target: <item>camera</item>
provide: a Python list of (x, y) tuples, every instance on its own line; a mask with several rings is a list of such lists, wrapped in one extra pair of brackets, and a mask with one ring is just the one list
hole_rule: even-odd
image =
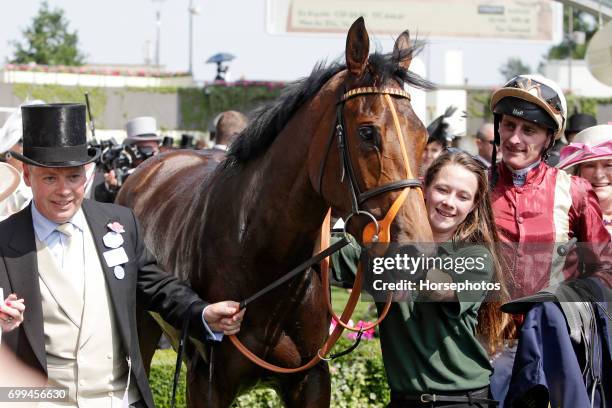
[(102, 169), (105, 174), (113, 170), (118, 183), (114, 190), (118, 190), (134, 167), (135, 167), (134, 162), (137, 155), (132, 151), (132, 147), (119, 144), (113, 139), (91, 143), (91, 147), (99, 148), (101, 152), (100, 158), (98, 159), (97, 164)]

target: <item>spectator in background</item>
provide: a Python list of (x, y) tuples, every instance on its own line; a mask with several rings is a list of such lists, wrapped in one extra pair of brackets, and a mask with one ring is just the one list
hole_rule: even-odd
[(446, 134), (446, 130), (448, 126), (443, 120), (445, 116), (441, 115), (432, 122), (427, 128), (428, 134), (429, 136), (423, 153), (420, 172), (423, 177), (429, 167), (438, 156), (445, 150), (448, 145), (448, 142)]
[(491, 123), (483, 123), (478, 130), (476, 136), (476, 143), (478, 150), (478, 154), (475, 158), (484, 164), (487, 168), (491, 167), (492, 156), (494, 139), (494, 125)]
[(456, 112), (457, 107), (450, 105), (443, 114), (438, 117), (428, 125), (427, 130), (429, 137), (423, 154), (420, 172), (420, 176), (423, 177), (431, 164), (446, 148), (454, 136), (451, 132), (450, 126), (447, 120), (449, 118)]
[(608, 231), (612, 236), (612, 125), (600, 125), (587, 128), (576, 135), (573, 142), (561, 150), (561, 160), (558, 167), (589, 181), (598, 198), (603, 216), (603, 221)]
[(587, 114), (579, 113), (575, 113), (569, 117), (564, 136), (565, 136), (565, 141), (563, 138), (559, 138), (549, 152), (546, 161), (547, 164), (554, 167), (559, 163), (561, 150), (566, 146), (573, 141), (575, 135), (588, 127), (595, 126), (597, 123), (595, 117)]
[[(5, 199), (13, 194), (18, 187), (20, 183), (21, 177), (20, 173), (12, 166), (4, 162), (0, 162), (0, 205), (3, 205)], [(9, 216), (0, 213), (0, 221), (5, 218)]]
[(186, 134), (182, 134), (180, 145), (179, 149), (193, 149), (195, 148), (194, 137), (193, 135)]
[(164, 152), (167, 151), (174, 150), (174, 140), (172, 137), (168, 136), (164, 136), (163, 139), (162, 143), (160, 147), (160, 152)]
[[(154, 117), (143, 116), (132, 119), (126, 123), (127, 137), (124, 142), (125, 145), (131, 147), (136, 154), (136, 158), (132, 164), (132, 171), (143, 161), (150, 157), (157, 155), (160, 151), (160, 143), (162, 139), (158, 134), (156, 121)], [(110, 203), (114, 202), (121, 185), (120, 180), (118, 180), (114, 170), (112, 170), (104, 174), (104, 182), (97, 185), (94, 189), (94, 196), (96, 201)]]
[(583, 130), (593, 126), (596, 126), (597, 124), (596, 118), (591, 115), (582, 113), (575, 113), (569, 117), (568, 122), (567, 128), (565, 132), (565, 136), (568, 143), (572, 143), (574, 141), (574, 137)]
[[(18, 186), (11, 194), (0, 201), (0, 219), (5, 218), (22, 209), (30, 202), (32, 195), (30, 188), (25, 184), (21, 175), (23, 172), (23, 167), (21, 162), (17, 160), (7, 152), (11, 151), (23, 153), (22, 140), (23, 131), (22, 126), (21, 108), (19, 106), (8, 118), (3, 126), (0, 130), (0, 161), (4, 161), (15, 168), (18, 172), (20, 176), (20, 181)], [(34, 100), (23, 103), (21, 106), (45, 104), (43, 100)]]
[(220, 113), (215, 119), (216, 123), (214, 135), (215, 144), (212, 149), (214, 149), (226, 151), (232, 143), (246, 127), (248, 123), (247, 117), (242, 113), (235, 111), (228, 111)]

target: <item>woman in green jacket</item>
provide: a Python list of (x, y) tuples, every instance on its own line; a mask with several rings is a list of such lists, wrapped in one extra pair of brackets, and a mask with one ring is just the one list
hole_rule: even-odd
[[(437, 257), (442, 258), (445, 265), (465, 265), (465, 259), (479, 260), (469, 268), (462, 267), (451, 270), (430, 269), (422, 274), (420, 279), (437, 283), (484, 282), (494, 290), (422, 290), (411, 294), (411, 300), (393, 303), (389, 313), (380, 326), (381, 348), (391, 395), (390, 407), (480, 407), (497, 406), (489, 397), (489, 377), (492, 371), (488, 356), (502, 345), (502, 334), (507, 322), (497, 307), (506, 299), (505, 286), (500, 276), (502, 271), (495, 246), (497, 235), (488, 194), (487, 172), (478, 161), (465, 152), (446, 152), (435, 160), (429, 168), (424, 179), (427, 215), (432, 229)], [(331, 257), (335, 269), (354, 269), (359, 255), (344, 252)]]

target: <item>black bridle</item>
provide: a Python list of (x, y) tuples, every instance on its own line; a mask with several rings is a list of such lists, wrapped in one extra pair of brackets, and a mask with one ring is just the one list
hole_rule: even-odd
[[(361, 87), (345, 92), (339, 99), (336, 105), (336, 123), (328, 141), (325, 153), (319, 169), (318, 183), (318, 191), (321, 195), (324, 172), (328, 156), (335, 137), (337, 141), (342, 170), (340, 182), (344, 181), (345, 175), (348, 174), (349, 193), (351, 200), (351, 213), (345, 218), (345, 226), (352, 216), (360, 214), (368, 216), (375, 225), (377, 238), (379, 229), (378, 220), (369, 212), (361, 209), (360, 206), (369, 199), (378, 195), (391, 191), (407, 188), (422, 188), (422, 182), (416, 178), (407, 178), (382, 185), (366, 191), (361, 191), (354, 167), (351, 160), (345, 128), (344, 113), (345, 102), (354, 97), (373, 94), (384, 95), (391, 95), (411, 100), (410, 94), (402, 89), (395, 88)], [(406, 150), (403, 143), (403, 135), (397, 123), (400, 141), (405, 156)], [(388, 98), (388, 102), (393, 113), (395, 121), (397, 117), (395, 109)], [(409, 163), (405, 162), (408, 174), (409, 172)]]

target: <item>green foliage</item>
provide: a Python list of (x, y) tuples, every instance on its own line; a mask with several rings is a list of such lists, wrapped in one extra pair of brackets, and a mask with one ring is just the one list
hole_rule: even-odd
[[(568, 59), (570, 46), (572, 50), (572, 59), (584, 59), (587, 47), (590, 40), (597, 30), (597, 26), (593, 21), (589, 21), (587, 13), (583, 11), (574, 9), (573, 12), (573, 26), (572, 28), (574, 32), (581, 31), (586, 34), (586, 40), (584, 44), (576, 44), (566, 35), (561, 43), (550, 48), (548, 52), (548, 59)], [(564, 33), (569, 33), (569, 7), (564, 7), (564, 12), (563, 29)]]
[(510, 57), (507, 62), (500, 67), (499, 71), (502, 76), (507, 80), (521, 74), (530, 74), (532, 71), (530, 66), (523, 63), (521, 59), (516, 57)]
[(208, 86), (204, 88), (186, 88), (178, 89), (182, 129), (208, 129), (208, 125), (218, 113), (231, 109), (246, 112), (262, 104), (270, 101), (276, 98), (280, 93), (280, 88), (261, 85), (238, 85), (233, 86), (217, 85)]
[(598, 109), (598, 99), (592, 98), (581, 98), (570, 94), (566, 95), (566, 99), (568, 111), (568, 117), (575, 112), (589, 114), (596, 117)]
[[(376, 311), (373, 303), (369, 301), (362, 296), (357, 304), (353, 314), (352, 319), (355, 323), (361, 320), (375, 320)], [(348, 302), (349, 294), (348, 290), (333, 286), (331, 287), (332, 297), (332, 303), (337, 314), (340, 315), (345, 306)]]
[[(378, 340), (362, 341), (358, 348), (348, 355), (330, 362), (331, 383), (331, 407), (369, 407), (374, 408), (387, 406), (389, 398), (389, 390), (387, 384)], [(170, 400), (176, 355), (173, 350), (158, 350), (154, 356), (149, 379), (157, 408), (169, 408)], [(257, 407), (276, 408), (284, 406), (274, 391), (269, 388), (256, 388), (238, 398), (234, 405), (235, 408), (248, 408)], [(185, 369), (183, 369), (177, 394), (177, 408), (185, 407)], [(344, 350), (352, 344), (350, 340), (343, 338), (336, 345), (335, 350)]]
[(467, 99), (467, 109), (468, 117), (478, 118), (482, 118), (486, 122), (491, 122), (493, 119), (493, 115), (490, 109), (491, 92), (468, 92)]
[(13, 63), (22, 64), (34, 63), (44, 65), (61, 65), (76, 66), (84, 64), (85, 56), (78, 50), (78, 37), (76, 31), (72, 32), (68, 31), (68, 22), (64, 15), (64, 11), (58, 8), (51, 10), (45, 0), (41, 5), (37, 15), (33, 18), (31, 26), (23, 31), (24, 43), (12, 42), (15, 47)]
[(107, 98), (106, 91), (102, 88), (71, 87), (56, 85), (41, 85), (17, 83), (13, 85), (13, 94), (21, 100), (32, 99), (40, 99), (48, 103), (85, 103), (85, 92), (88, 92), (93, 116), (96, 121), (96, 127), (103, 127), (101, 119), (106, 108)]
[[(159, 408), (169, 408), (171, 400), (172, 386), (176, 361), (176, 353), (172, 350), (157, 350), (152, 361), (149, 379), (156, 407)], [(186, 407), (186, 386), (185, 388), (186, 370), (185, 365), (183, 363), (176, 396), (176, 407)]]

